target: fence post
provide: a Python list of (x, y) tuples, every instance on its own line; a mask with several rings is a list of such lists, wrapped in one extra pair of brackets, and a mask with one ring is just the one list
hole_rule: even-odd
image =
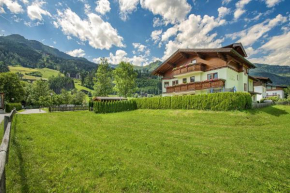
[(6, 193), (6, 174), (5, 169), (4, 167), (3, 173), (1, 178), (0, 187), (0, 193)]
[(10, 117), (8, 116), (4, 116), (4, 135), (6, 130)]

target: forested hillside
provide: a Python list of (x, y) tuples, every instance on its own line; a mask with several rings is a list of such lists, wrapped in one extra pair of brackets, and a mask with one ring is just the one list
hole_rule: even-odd
[(256, 63), (255, 65), (257, 68), (250, 70), (250, 75), (254, 76), (258, 76), (269, 77), (273, 82), (273, 84), (278, 85), (290, 85), (290, 66), (268, 65), (270, 64), (258, 64)]
[(31, 68), (48, 68), (58, 70), (63, 73), (73, 73), (85, 71), (89, 71), (97, 69), (97, 64), (89, 61), (84, 58), (76, 58), (69, 55), (49, 46), (44, 45), (38, 41), (32, 40), (28, 40), (23, 37), (19, 35), (0, 36), (0, 60), (3, 64), (15, 66), (18, 65)]

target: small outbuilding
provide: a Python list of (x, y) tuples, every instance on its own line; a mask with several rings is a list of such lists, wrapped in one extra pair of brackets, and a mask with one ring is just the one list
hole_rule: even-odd
[(128, 99), (127, 98), (121, 97), (95, 97), (93, 100), (93, 101), (106, 102), (120, 101), (124, 101)]

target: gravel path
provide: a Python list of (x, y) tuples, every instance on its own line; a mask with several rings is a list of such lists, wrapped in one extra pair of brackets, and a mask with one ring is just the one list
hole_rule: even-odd
[(46, 111), (41, 110), (40, 112), (39, 109), (27, 109), (25, 110), (24, 111), (19, 113), (20, 114), (35, 114), (42, 113), (46, 113)]

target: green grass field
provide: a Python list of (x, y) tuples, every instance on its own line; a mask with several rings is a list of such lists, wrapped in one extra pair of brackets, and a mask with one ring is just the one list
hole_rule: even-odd
[(145, 110), (108, 114), (96, 114), (87, 111), (77, 112), (67, 112), (27, 115), (17, 115), (15, 119), (11, 139), (10, 154), (7, 172), (7, 184), (8, 192), (289, 192), (290, 188), (290, 106), (272, 106), (260, 110), (224, 112), (220, 112), (189, 110)]
[(23, 67), (21, 66), (9, 66), (9, 69), (10, 71), (15, 73), (18, 72), (22, 73), (24, 75), (23, 78), (24, 79), (37, 80), (42, 78), (33, 76), (27, 75), (24, 74), (26, 73), (34, 72), (38, 71), (42, 73), (42, 77), (43, 79), (47, 79), (52, 76), (58, 76), (58, 74), (64, 75), (59, 72), (59, 71), (51, 69), (45, 68), (39, 69), (41, 68), (35, 68), (35, 69)]

